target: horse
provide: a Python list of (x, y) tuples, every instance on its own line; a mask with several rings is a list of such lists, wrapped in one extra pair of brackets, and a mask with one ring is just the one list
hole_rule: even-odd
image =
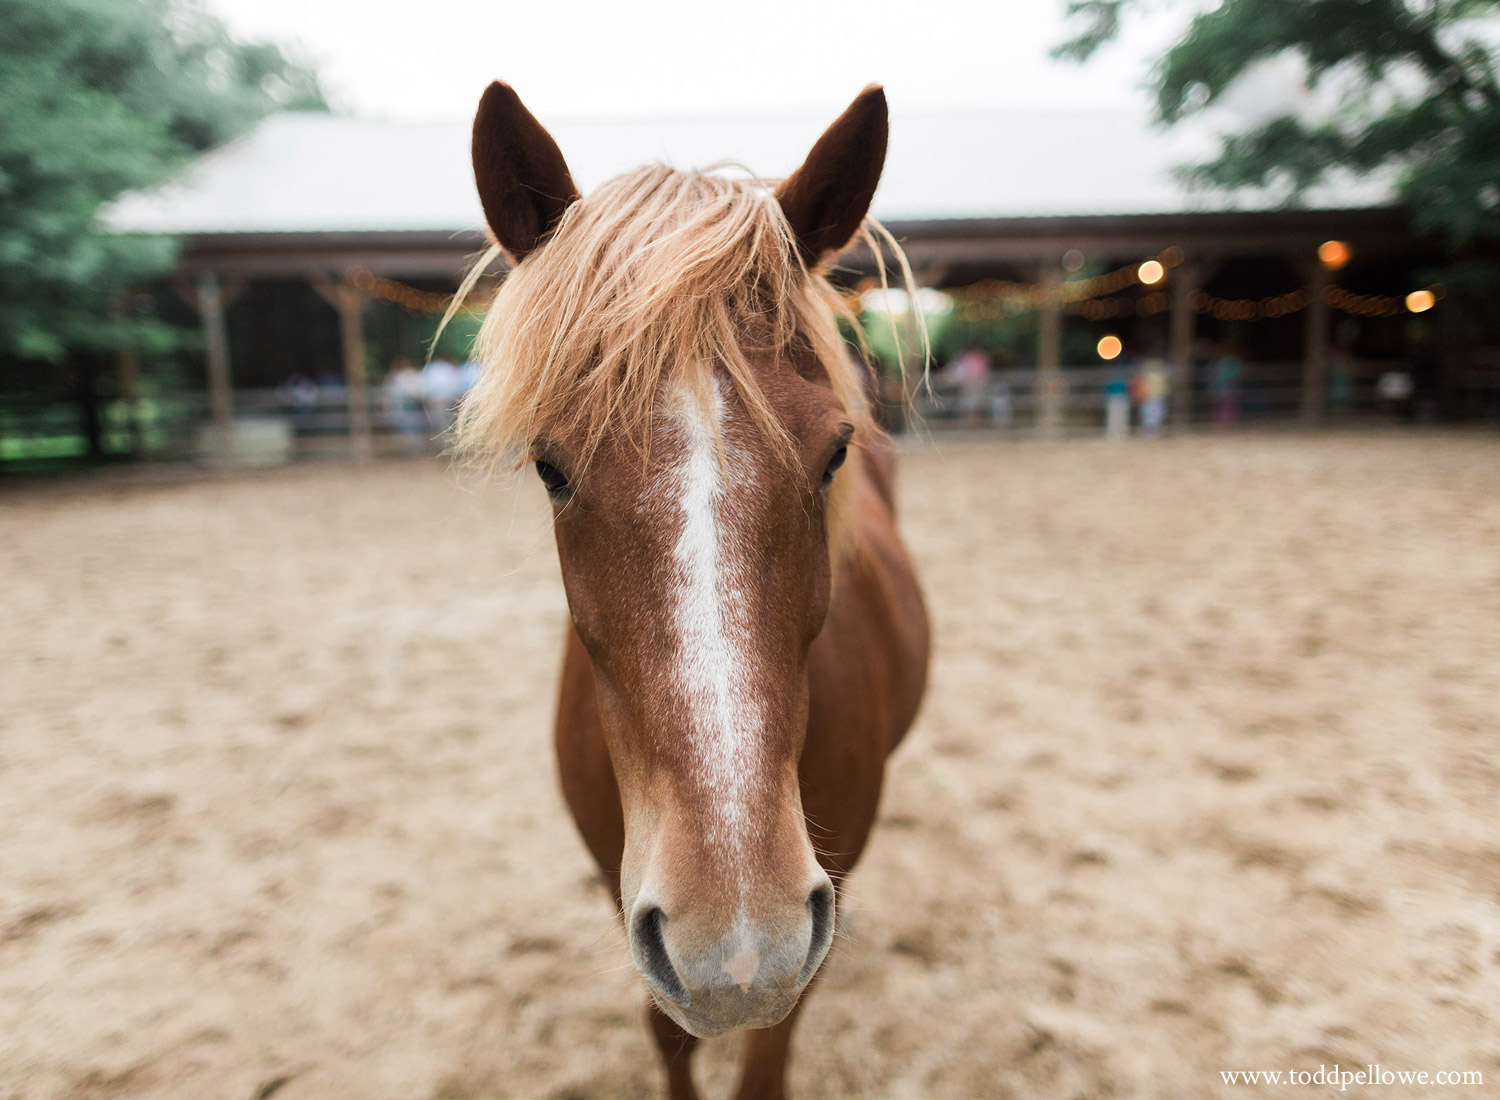
[(883, 89), (869, 86), (821, 136), (800, 168), (778, 184), (650, 164), (580, 195), (557, 144), (506, 83), (485, 90), (473, 122), (472, 157), (477, 190), (494, 243), (512, 262), (475, 340), (481, 375), (459, 413), (459, 445), (519, 469), (531, 463), (547, 495), (569, 612), (553, 738), (563, 797), (620, 910), (673, 1100), (694, 1100), (690, 1058), (699, 1039), (748, 1028), (737, 1097), (782, 1098), (795, 1013), (831, 948), (840, 886), (861, 855), (876, 816), (886, 759), (914, 721), (926, 682), (930, 631), (919, 583), (895, 525), (893, 452), (871, 409), (863, 368), (850, 354), (836, 320), (847, 308), (825, 275), (835, 256), (874, 221), (866, 216), (884, 164), (889, 119)]

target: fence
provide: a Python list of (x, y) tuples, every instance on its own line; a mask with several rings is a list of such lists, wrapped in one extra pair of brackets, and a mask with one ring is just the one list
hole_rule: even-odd
[[(301, 388), (239, 390), (233, 394), (233, 412), (240, 424), (262, 426), (284, 451), (276, 459), (343, 455), (349, 453), (350, 410), (346, 391), (340, 386), (308, 386)], [(100, 408), (101, 441), (106, 454), (136, 454), (162, 460), (187, 459), (201, 453), (203, 430), (210, 420), (209, 401), (203, 393), (174, 393), (145, 397), (132, 408), (117, 400)], [(1036, 369), (1010, 369), (993, 372), (976, 410), (965, 410), (958, 387), (938, 374), (913, 397), (914, 410), (929, 430), (979, 423), (999, 430), (1026, 431), (1036, 427), (1039, 406)], [(81, 413), (75, 404), (0, 399), (0, 463), (42, 462), (86, 455), (88, 448)], [(397, 404), (378, 394), (369, 408), (376, 454), (436, 454), (445, 449), (451, 410), (412, 402)], [(1303, 365), (1296, 362), (1245, 363), (1239, 382), (1241, 419), (1250, 423), (1294, 419), (1301, 413)], [(1385, 371), (1405, 369), (1401, 363), (1361, 361), (1354, 371), (1331, 383), (1326, 407), (1331, 420), (1396, 417), (1404, 407), (1379, 396), (1376, 382)], [(1060, 373), (1061, 425), (1072, 431), (1102, 430), (1105, 418), (1105, 386), (1125, 368), (1096, 366), (1064, 368)], [(1485, 361), (1456, 378), (1457, 393), (1469, 415), (1500, 414), (1500, 363)], [(1214, 419), (1216, 398), (1208, 384), (1208, 371), (1199, 369), (1191, 396), (1191, 421), (1201, 423)], [(1174, 407), (1183, 398), (1180, 389), (1169, 398)]]
[[(268, 437), (287, 440), (285, 459), (343, 455), (349, 449), (350, 409), (347, 393), (342, 387), (324, 386), (294, 392), (278, 389), (236, 390), (233, 395), (233, 414), (238, 425), (274, 429)], [(192, 459), (202, 451), (202, 433), (212, 420), (208, 395), (191, 392), (145, 396), (132, 407), (123, 401), (104, 402), (100, 410), (101, 441), (105, 455), (137, 454), (159, 460)], [(70, 403), (0, 399), (0, 461), (24, 463), (81, 457), (88, 453), (88, 441), (80, 408)], [(447, 445), (446, 428), (451, 419), (450, 410), (408, 403), (397, 406), (378, 400), (372, 403), (370, 416), (377, 453), (399, 454), (438, 453)]]
[[(1037, 387), (1039, 372), (1030, 368), (993, 371), (979, 400), (972, 402), (980, 414), (975, 417), (973, 408), (967, 410), (959, 385), (934, 374), (930, 387), (917, 391), (914, 410), (931, 429), (959, 423), (972, 427), (976, 420), (992, 425), (1025, 430), (1036, 426), (1040, 401)], [(1238, 383), (1240, 420), (1249, 421), (1291, 420), (1300, 415), (1303, 397), (1303, 365), (1299, 362), (1245, 363)], [(1110, 380), (1128, 373), (1126, 367), (1063, 367), (1060, 378), (1062, 424), (1071, 429), (1104, 428), (1106, 387)], [(1326, 409), (1332, 418), (1366, 418), (1398, 415), (1398, 406), (1380, 396), (1376, 386), (1382, 373), (1405, 369), (1402, 363), (1362, 361), (1343, 382), (1331, 384)], [(1214, 420), (1217, 397), (1209, 386), (1208, 370), (1198, 369), (1191, 395), (1190, 421), (1200, 423)], [(1183, 398), (1180, 387), (1175, 387), (1168, 400), (1174, 409)]]

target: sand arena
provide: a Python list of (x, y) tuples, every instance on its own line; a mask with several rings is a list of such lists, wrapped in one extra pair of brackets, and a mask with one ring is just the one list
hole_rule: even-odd
[[(847, 898), (850, 921), (799, 1029), (791, 1079), (800, 1096), (1191, 1098), (1258, 1093), (1219, 1087), (1219, 1070), (1332, 1065), (1477, 1070), (1500, 1086), (1500, 455), (1492, 436), (1387, 434), (1022, 444), (950, 439), (903, 454), (904, 526), (927, 582), (938, 647), (928, 706), (890, 771), (882, 823)], [(653, 1095), (661, 1088), (622, 934), (555, 790), (547, 737), (564, 605), (540, 490), (528, 483), (464, 489), (442, 465), (418, 461), (216, 477), (112, 478), (0, 488), (0, 1097), (263, 1100)], [(711, 1096), (730, 1087), (733, 1038), (710, 1043), (699, 1076)]]

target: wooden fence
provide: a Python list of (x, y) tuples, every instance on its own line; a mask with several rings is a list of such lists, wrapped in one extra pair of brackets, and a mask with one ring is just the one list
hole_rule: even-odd
[[(980, 400), (968, 399), (980, 410), (977, 418), (966, 406), (959, 386), (934, 373), (929, 387), (920, 388), (914, 398), (915, 412), (928, 427), (991, 425), (1016, 430), (1030, 430), (1036, 426), (1039, 406), (1037, 370), (1026, 368), (993, 371)], [(1245, 363), (1239, 382), (1239, 419), (1247, 423), (1297, 419), (1301, 413), (1303, 391), (1302, 364), (1298, 362)], [(1061, 369), (1061, 423), (1070, 430), (1104, 429), (1107, 385), (1113, 377), (1129, 378), (1129, 367), (1094, 366)], [(1379, 396), (1376, 386), (1382, 373), (1404, 369), (1400, 363), (1360, 362), (1343, 393), (1330, 393), (1327, 409), (1330, 419), (1396, 417), (1401, 407)], [(1199, 369), (1191, 396), (1190, 423), (1205, 423), (1214, 420), (1217, 398), (1208, 383), (1207, 370)], [(1184, 395), (1180, 387), (1174, 387), (1169, 399), (1169, 423)]]
[[(270, 430), (269, 435), (284, 441), (285, 459), (349, 454), (351, 413), (348, 393), (342, 386), (239, 390), (232, 394), (232, 414), (238, 423)], [(119, 401), (107, 403), (100, 411), (106, 453), (135, 454), (162, 460), (201, 458), (212, 408), (205, 393), (177, 393), (145, 397), (132, 409)], [(965, 410), (957, 387), (935, 371), (929, 386), (917, 389), (911, 409), (927, 430), (938, 431), (958, 426), (1022, 433), (1036, 429), (1039, 406), (1036, 369), (1019, 368), (993, 372), (976, 410)], [(0, 462), (40, 461), (84, 455), (88, 449), (78, 407), (58, 402), (29, 404), (14, 398), (0, 401)], [(451, 410), (414, 401), (395, 403), (377, 391), (368, 407), (373, 447), (376, 454), (438, 454), (447, 447)], [(1250, 424), (1297, 420), (1302, 407), (1302, 365), (1294, 362), (1245, 363), (1240, 380), (1240, 420)], [(1062, 368), (1056, 388), (1062, 391), (1058, 424), (1071, 433), (1103, 431), (1107, 385), (1111, 378), (1129, 375), (1129, 367), (1092, 366)], [(1402, 364), (1362, 361), (1343, 384), (1343, 392), (1330, 391), (1326, 412), (1330, 421), (1394, 419), (1407, 411), (1404, 405), (1381, 397), (1376, 386), (1382, 373), (1404, 369)], [(1500, 416), (1500, 361), (1486, 361), (1457, 376), (1457, 397), (1466, 415)], [(1200, 425), (1214, 420), (1216, 397), (1202, 368), (1191, 396), (1190, 422)], [(1179, 387), (1170, 397), (1169, 423), (1173, 422), (1183, 395)], [(906, 419), (898, 410), (890, 420), (898, 424)]]

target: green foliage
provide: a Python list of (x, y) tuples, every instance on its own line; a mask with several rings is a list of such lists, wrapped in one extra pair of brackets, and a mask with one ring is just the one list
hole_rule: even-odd
[(272, 109), (326, 107), (314, 75), (270, 44), (233, 42), (224, 27), (191, 0), (0, 0), (0, 115), (6, 122), (0, 129), (0, 358), (60, 361), (66, 353), (128, 348), (147, 354), (165, 349), (175, 338), (169, 327), (115, 306), (121, 295), (143, 279), (169, 268), (175, 251), (171, 241), (109, 237), (96, 231), (95, 220), (101, 204), (125, 190), (159, 182), (193, 155), (239, 134)]
[[(1218, 157), (1188, 170), (1189, 179), (1219, 189), (1254, 187), (1283, 191), (1292, 202), (1339, 171), (1393, 170), (1401, 196), (1414, 210), (1419, 226), (1442, 233), (1457, 247), (1477, 238), (1500, 238), (1500, 84), (1497, 80), (1500, 0), (1228, 0), (1194, 17), (1185, 35), (1160, 61), (1153, 75), (1158, 118), (1171, 124), (1214, 103), (1255, 64), (1290, 53), (1304, 61), (1309, 84), (1340, 92), (1340, 109), (1331, 121), (1312, 121), (1287, 113), (1225, 140)], [(1144, 0), (1069, 0), (1068, 13), (1079, 32), (1056, 50), (1057, 55), (1083, 61), (1117, 33), (1125, 10)]]
[(425, 352), (430, 350), (430, 358), (462, 363), (473, 357), (473, 350), (483, 318), (483, 313), (460, 310), (439, 333), (438, 328), (439, 318), (430, 315), (419, 322), (420, 346)]
[[(909, 312), (893, 316), (882, 311), (862, 309), (856, 316), (861, 333), (845, 332), (846, 340), (863, 354), (880, 375), (887, 378), (898, 378), (904, 372), (909, 376), (922, 373), (923, 368), (922, 333), (916, 319)], [(933, 339), (935, 330), (940, 329), (944, 319), (936, 317), (925, 318), (929, 339)]]
[(1080, 62), (1087, 61), (1095, 52), (1118, 34), (1122, 22), (1123, 10), (1131, 0), (1068, 0), (1067, 17), (1078, 29), (1074, 37), (1056, 47), (1053, 52), (1056, 57)]
[(1037, 342), (1037, 316), (1034, 311), (994, 316), (972, 316), (960, 307), (948, 316), (929, 321), (932, 339), (934, 358), (938, 364), (945, 364), (969, 348), (979, 348), (1014, 363), (1024, 361), (1034, 356)]

